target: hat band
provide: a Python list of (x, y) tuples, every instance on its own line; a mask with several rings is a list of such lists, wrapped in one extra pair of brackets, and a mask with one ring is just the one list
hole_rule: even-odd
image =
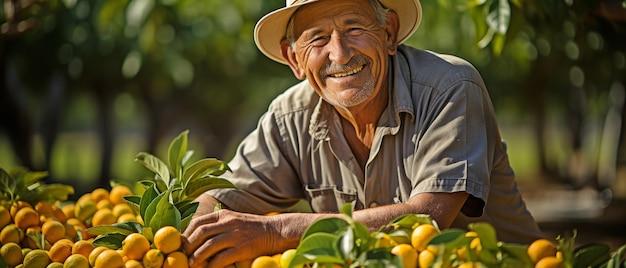
[[(300, 2), (304, 2), (308, 0), (295, 0), (290, 3), (287, 3), (286, 6), (287, 7), (297, 4)], [(286, 0), (288, 1), (290, 0)]]

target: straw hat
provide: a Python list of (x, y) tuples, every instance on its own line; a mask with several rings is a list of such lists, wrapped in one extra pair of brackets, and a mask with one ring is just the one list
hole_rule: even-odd
[[(266, 15), (259, 20), (255, 27), (254, 36), (255, 42), (260, 51), (273, 60), (283, 64), (287, 64), (283, 57), (281, 52), (280, 43), (285, 36), (287, 25), (293, 13), (301, 6), (319, 1), (320, 0), (286, 0), (286, 7), (274, 11)], [(398, 36), (401, 43), (410, 37), (419, 26), (421, 19), (421, 6), (419, 0), (379, 0), (384, 7), (394, 10), (398, 15), (400, 22)]]

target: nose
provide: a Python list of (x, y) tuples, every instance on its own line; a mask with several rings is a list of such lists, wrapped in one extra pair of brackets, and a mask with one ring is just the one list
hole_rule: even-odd
[(334, 31), (331, 35), (329, 41), (327, 45), (329, 60), (338, 64), (345, 64), (350, 60), (353, 55), (353, 50), (349, 46), (345, 37), (342, 33), (338, 31)]

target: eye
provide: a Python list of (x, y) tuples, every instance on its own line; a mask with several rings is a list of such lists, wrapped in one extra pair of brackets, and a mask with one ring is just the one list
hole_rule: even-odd
[(328, 40), (329, 38), (325, 36), (320, 36), (312, 39), (309, 43), (310, 45), (318, 47), (319, 46), (323, 46), (328, 43)]
[(358, 28), (354, 27), (356, 28), (351, 28), (345, 33), (348, 35), (353, 36), (362, 35), (365, 30), (362, 28)]

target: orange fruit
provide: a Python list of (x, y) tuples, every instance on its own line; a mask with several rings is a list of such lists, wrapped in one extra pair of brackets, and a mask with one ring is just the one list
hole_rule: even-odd
[(411, 245), (405, 244), (400, 244), (395, 246), (391, 249), (391, 253), (397, 256), (402, 260), (403, 266), (403, 267), (408, 268), (416, 268), (418, 263), (418, 253)]
[(75, 204), (74, 203), (70, 203), (61, 207), (60, 209), (63, 213), (65, 215), (66, 219), (74, 218), (75, 216), (75, 211), (74, 213), (75, 208)]
[(127, 213), (122, 215), (117, 219), (118, 224), (119, 223), (126, 222), (137, 222), (137, 219), (135, 215), (131, 213)]
[(433, 225), (429, 224), (420, 224), (412, 231), (411, 238), (411, 243), (414, 248), (419, 252), (423, 251), (426, 247), (432, 238), (436, 236), (439, 232)]
[(555, 256), (548, 256), (543, 258), (536, 263), (535, 268), (564, 268), (563, 261), (559, 259)]
[(75, 240), (77, 236), (77, 231), (74, 226), (66, 222), (67, 223), (63, 223), (65, 232), (65, 237), (67, 237), (73, 240)]
[(51, 216), (54, 215), (54, 209), (52, 205), (52, 204), (49, 203), (44, 201), (40, 201), (34, 207), (36, 212), (40, 215), (47, 215)]
[(102, 200), (108, 200), (109, 198), (109, 191), (103, 188), (95, 188), (91, 193), (91, 199), (96, 203), (97, 203)]
[(12, 219), (11, 215), (10, 214), (10, 210), (3, 206), (0, 206), (0, 229), (1, 229), (10, 223), (11, 223)]
[(25, 201), (19, 200), (17, 201), (12, 203), (9, 209), (10, 209), (10, 216), (11, 214), (12, 218), (15, 218), (17, 212), (23, 208), (25, 207), (29, 207), (32, 208), (32, 205)]
[(68, 257), (64, 263), (63, 267), (66, 268), (90, 268), (90, 266), (88, 260), (84, 255), (78, 254), (72, 254), (72, 255)]
[(118, 184), (113, 187), (112, 188), (109, 194), (109, 198), (112, 204), (115, 205), (119, 204), (126, 203), (126, 200), (124, 198), (125, 196), (129, 196), (133, 194), (133, 193), (129, 187), (122, 185)]
[(133, 214), (134, 216), (134, 212), (128, 203), (120, 203), (122, 204), (118, 204), (113, 207), (112, 212), (115, 217), (118, 218), (124, 214)]
[(163, 263), (163, 268), (172, 268), (189, 267), (188, 260), (187, 256), (182, 252), (178, 251), (176, 251), (169, 254), (168, 254)]
[(141, 260), (146, 252), (150, 249), (150, 243), (144, 235), (137, 233), (132, 233), (127, 236), (122, 242), (122, 251), (124, 256), (131, 260)]
[(13, 242), (8, 242), (10, 243), (3, 244), (1, 248), (0, 249), (0, 255), (4, 261), (9, 267), (13, 267), (23, 262), (23, 254), (21, 248), (17, 243)]
[(51, 220), (46, 222), (42, 225), (41, 230), (46, 240), (52, 244), (63, 238), (64, 238), (66, 233), (64, 224), (63, 224), (58, 221), (54, 220)]
[(48, 252), (49, 257), (52, 262), (60, 262), (62, 263), (71, 255), (72, 245), (71, 245), (67, 243), (56, 243), (54, 244), (53, 244)]
[(182, 242), (180, 233), (175, 227), (171, 226), (163, 226), (154, 234), (154, 238), (153, 242), (156, 248), (160, 250), (165, 254), (168, 254), (177, 250), (181, 247)]
[(527, 249), (528, 256), (535, 264), (545, 257), (553, 256), (554, 258), (556, 255), (556, 246), (550, 241), (546, 239), (537, 239), (530, 244)]
[(423, 268), (430, 267), (435, 262), (436, 256), (435, 252), (431, 251), (433, 250), (428, 250), (421, 251), (418, 256), (418, 262), (419, 266), (417, 266)]
[(253, 268), (280, 268), (280, 265), (273, 257), (269, 256), (260, 256), (256, 258), (255, 258), (250, 267)]
[(471, 262), (465, 262), (461, 263), (458, 267), (457, 265), (457, 268), (476, 268), (481, 267), (481, 266), (477, 264), (479, 263)]
[(80, 240), (76, 242), (75, 242), (72, 247), (72, 254), (75, 255), (82, 255), (86, 258), (88, 259), (90, 253), (94, 250), (95, 246), (93, 245), (91, 241), (85, 240)]
[(164, 255), (160, 250), (156, 249), (149, 249), (144, 255), (142, 261), (144, 268), (158, 268), (162, 267), (164, 260)]
[(99, 255), (100, 254), (106, 250), (109, 250), (109, 248), (102, 246), (97, 246), (99, 247), (95, 247), (90, 253), (88, 257), (89, 262), (90, 266), (94, 267), (95, 266), (95, 262), (97, 258)]
[(144, 267), (141, 262), (137, 260), (134, 260), (130, 259), (132, 260), (127, 260), (124, 267), (127, 268), (144, 268)]
[(110, 249), (106, 249), (98, 255), (95, 261), (95, 263), (94, 268), (119, 268), (124, 267), (124, 263), (122, 255), (121, 255), (115, 250)]
[(96, 211), (92, 218), (92, 226), (110, 225), (114, 223), (116, 223), (117, 219), (112, 213), (110, 209), (106, 208)]
[(51, 262), (51, 261), (46, 250), (40, 249), (34, 249), (30, 251), (24, 256), (23, 265), (23, 267), (38, 267), (36, 268), (43, 267), (41, 268), (48, 266)]
[(96, 204), (97, 209), (105, 209), (103, 208), (111, 209), (113, 208), (113, 204), (111, 203), (109, 199), (105, 199), (98, 201)]
[(38, 226), (40, 223), (40, 219), (38, 213), (31, 207), (23, 207), (16, 212), (14, 219), (14, 221), (17, 225), (17, 226), (23, 230), (25, 230), (29, 227), (34, 226)]
[(5, 244), (10, 242), (19, 243), (23, 239), (24, 235), (24, 231), (21, 229), (15, 224), (12, 223), (7, 225), (0, 231), (0, 240), (1, 244)]
[(82, 222), (85, 222), (93, 216), (98, 210), (96, 204), (89, 198), (85, 198), (83, 199), (79, 199), (76, 203), (74, 210), (74, 217), (78, 219)]

